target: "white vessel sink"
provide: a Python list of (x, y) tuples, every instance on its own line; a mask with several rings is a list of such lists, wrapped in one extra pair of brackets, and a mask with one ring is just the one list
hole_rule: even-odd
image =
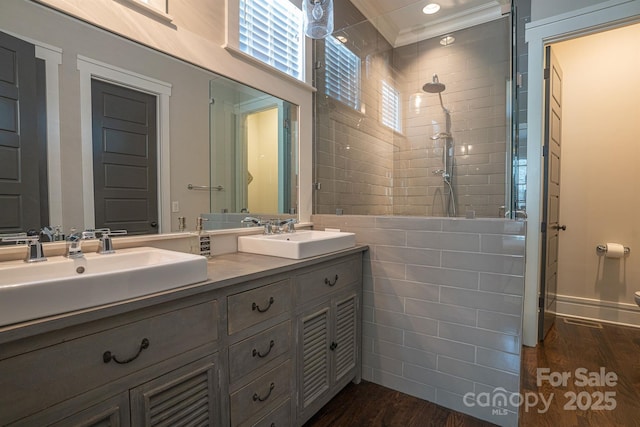
[(146, 247), (138, 248), (122, 249), (112, 254), (102, 255), (95, 253), (86, 253), (83, 258), (71, 259), (60, 256), (50, 257), (45, 262), (33, 263), (25, 263), (21, 261), (0, 262), (0, 326), (120, 301), (207, 280), (207, 260), (202, 256)]
[(355, 234), (347, 232), (339, 232), (308, 230), (302, 230), (292, 233), (288, 233), (269, 235), (260, 235), (238, 236), (238, 251), (295, 259), (301, 259), (320, 255), (356, 246)]

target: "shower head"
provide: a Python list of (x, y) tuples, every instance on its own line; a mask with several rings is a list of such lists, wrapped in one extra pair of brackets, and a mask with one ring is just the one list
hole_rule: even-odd
[(426, 83), (423, 87), (423, 91), (427, 92), (428, 93), (438, 93), (438, 94), (444, 91), (446, 87), (443, 83), (440, 83), (437, 74), (434, 74), (431, 82)]

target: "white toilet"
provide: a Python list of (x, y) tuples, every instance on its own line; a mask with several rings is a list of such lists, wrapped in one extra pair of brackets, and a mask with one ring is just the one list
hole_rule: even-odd
[(640, 291), (636, 291), (634, 297), (636, 304), (640, 306)]

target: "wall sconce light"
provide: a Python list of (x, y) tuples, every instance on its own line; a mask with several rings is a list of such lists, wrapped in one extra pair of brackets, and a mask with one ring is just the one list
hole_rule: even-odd
[(304, 27), (304, 31), (307, 36), (313, 39), (322, 39), (331, 34), (334, 28), (333, 15), (333, 0), (303, 0)]

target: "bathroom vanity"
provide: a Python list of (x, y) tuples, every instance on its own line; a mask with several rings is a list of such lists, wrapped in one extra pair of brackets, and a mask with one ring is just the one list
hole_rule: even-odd
[(359, 381), (361, 368), (361, 315), (363, 247), (356, 247), (325, 255), (299, 260), (240, 253), (217, 256), (209, 261), (207, 281), (125, 301), (0, 327), (0, 425), (27, 426), (109, 425), (113, 426), (164, 425), (277, 426), (302, 425), (350, 381)]

